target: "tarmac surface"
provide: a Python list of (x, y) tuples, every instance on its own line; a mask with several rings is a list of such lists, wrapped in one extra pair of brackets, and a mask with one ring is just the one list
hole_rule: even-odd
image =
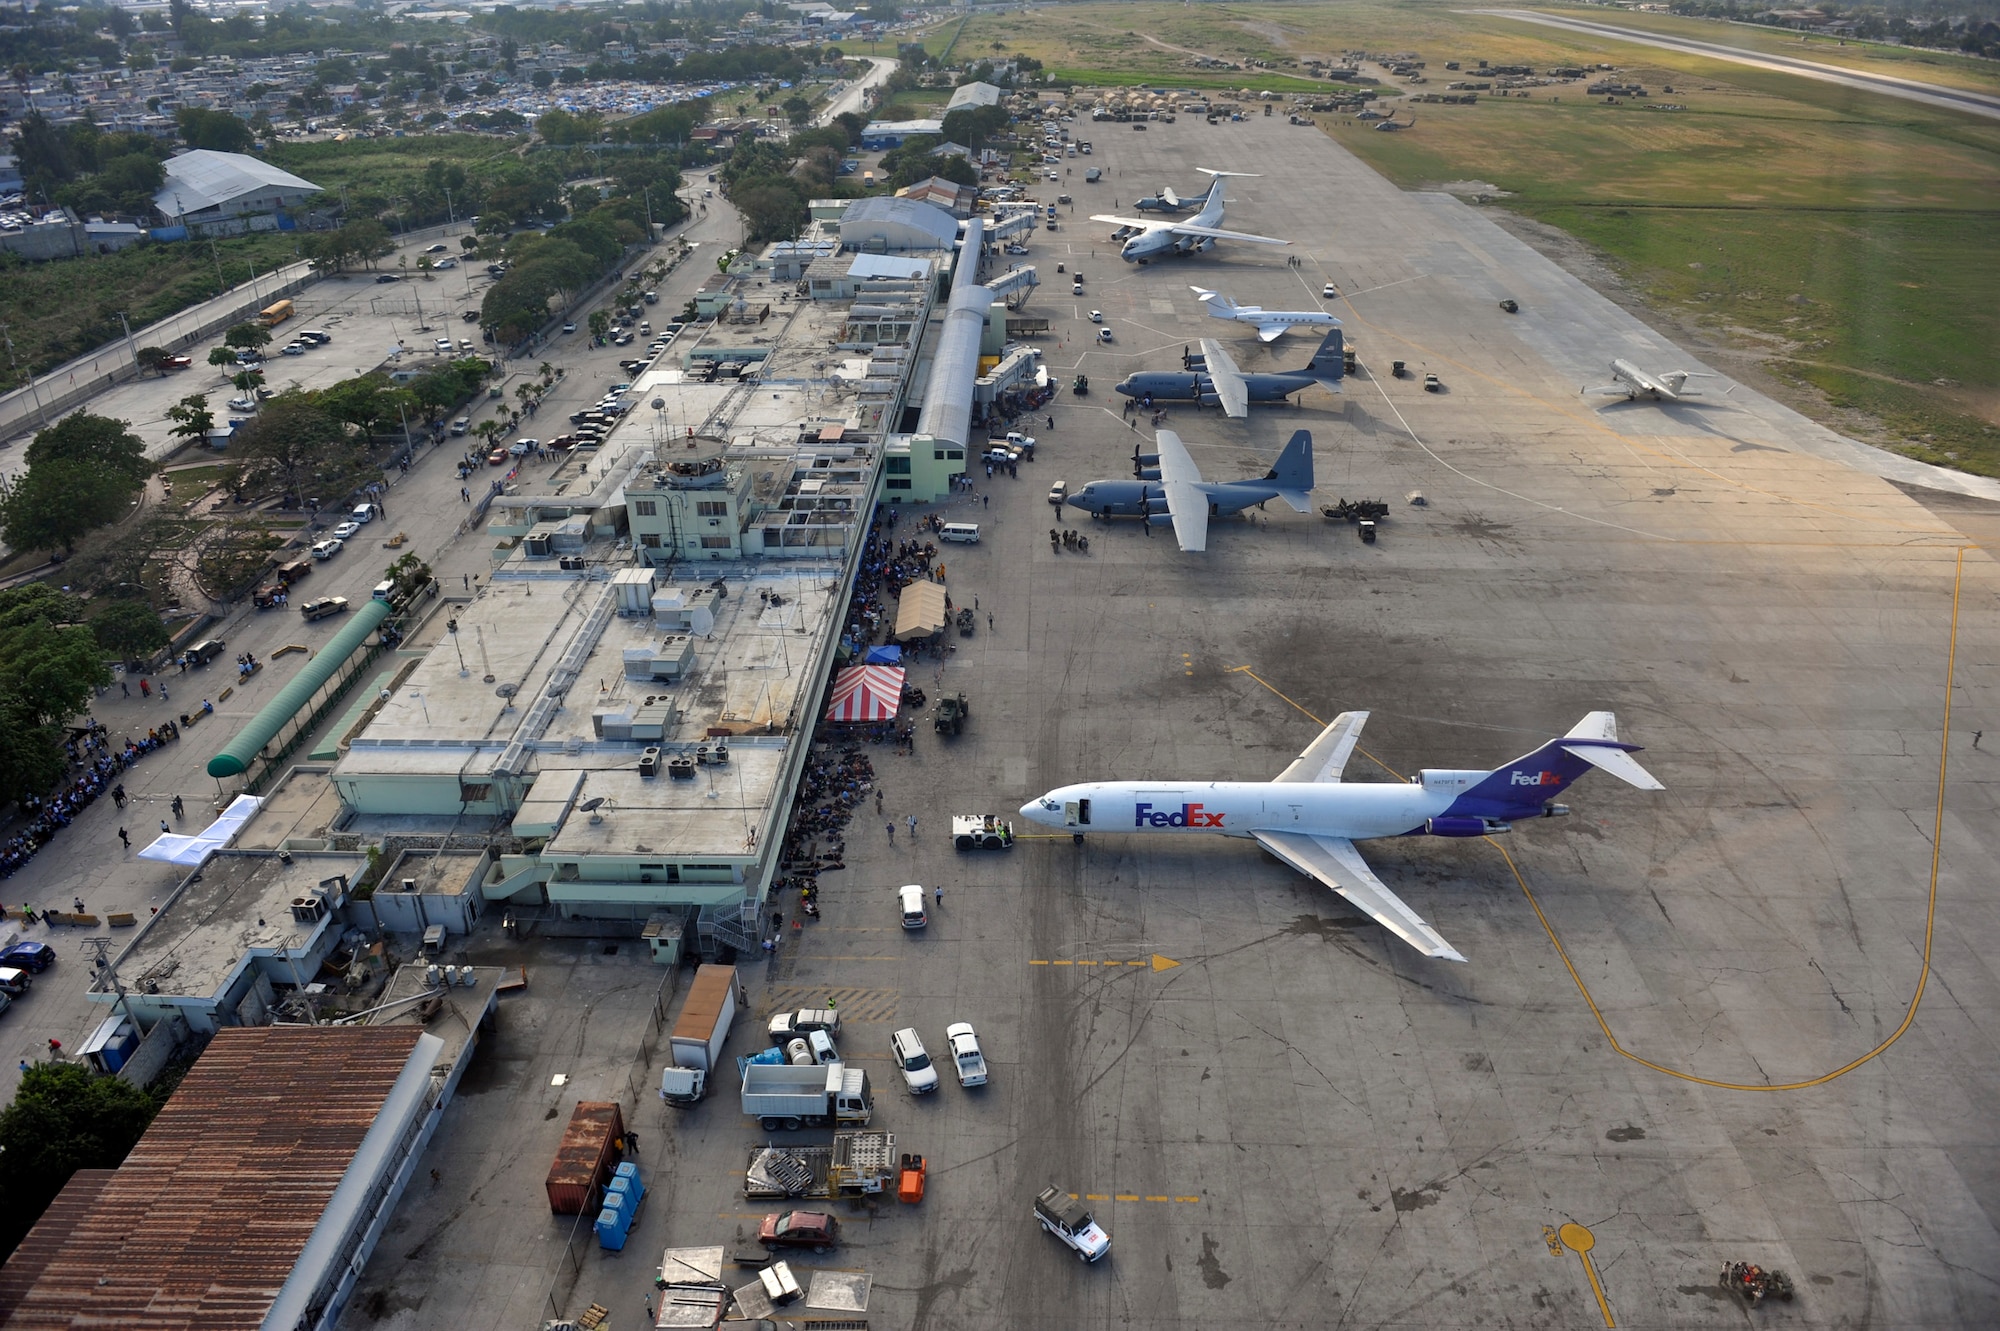
[[(1674, 407), (1578, 397), (1612, 356), (1698, 369), (1668, 343), (1453, 200), (1393, 190), (1323, 133), (1261, 118), (1211, 127), (1185, 116), (1174, 126), (1077, 125), (1097, 152), (1065, 164), (1078, 218), (1221, 165), (1265, 174), (1232, 182), (1228, 226), (1291, 237), (1303, 267), (1247, 245), (1134, 269), (1092, 223), (1036, 234), (1052, 375), (1090, 374), (1089, 396), (1060, 395), (1035, 462), (941, 508), (984, 527), (982, 543), (944, 555), (954, 601), (979, 606), (978, 632), (911, 682), (971, 695), (968, 732), (940, 740), (922, 713), (913, 757), (868, 745), (886, 810), (850, 827), (844, 870), (823, 876), (823, 915), (745, 971), (755, 1021), (740, 1020), (729, 1052), (752, 1052), (770, 1011), (838, 999), (847, 1057), (871, 1072), (878, 1126), (931, 1162), (925, 1202), (843, 1204), (844, 1247), (794, 1264), (868, 1268), (876, 1327), (1683, 1327), (1739, 1324), (1717, 1270), (1737, 1259), (1789, 1271), (1798, 1299), (1751, 1315), (1784, 1326), (1957, 1327), (2000, 1323), (2000, 1152), (1987, 1108), (1996, 1098), (1992, 753), (1973, 744), (1993, 705), (1996, 569), (1976, 538), (2000, 531), (1982, 485), (1857, 448), (1747, 390)], [(737, 1110), (735, 1076), (690, 1112), (643, 1099), (633, 1119), (652, 1196), (624, 1253), (603, 1253), (542, 1209), (539, 1182), (575, 1099), (649, 1094), (666, 1056), (644, 1054), (656, 971), (623, 950), (476, 939), (465, 959), (531, 967), (435, 1147), (443, 1183), (406, 1201), (364, 1277), (347, 1328), (525, 1325), (546, 1307), (602, 1303), (631, 1325), (663, 1246), (748, 1242), (763, 1209), (740, 1198), (745, 1152), (765, 1136)], [(1012, 853), (954, 855), (943, 830), (950, 813), (1001, 812), (1075, 779), (1271, 777), (1342, 709), (1372, 711), (1349, 780), (1496, 764), (1609, 707), (1665, 793), (1589, 776), (1564, 796), (1575, 814), (1493, 840), (1365, 842), (1377, 872), (1470, 959), (1428, 962), (1322, 888), (1241, 841), (1026, 836)], [(1338, 398), (1317, 390), (1239, 422), (1181, 407), (1169, 418), (1211, 480), (1261, 473), (1295, 427), (1314, 431), (1321, 502), (1379, 496), (1393, 505), (1379, 542), (1281, 505), (1213, 525), (1206, 555), (1179, 555), (1169, 532), (1050, 513), (1048, 485), (1124, 475), (1137, 439), (1110, 386), (1132, 367), (1168, 367), (1197, 336), (1223, 339), (1246, 370), (1303, 363), (1309, 337), (1259, 347), (1250, 329), (1200, 317), (1190, 282), (1273, 307), (1311, 306), (1329, 280), (1363, 365)], [(886, 1057), (890, 1031), (914, 1023), (936, 1055), (953, 1020), (980, 1030), (993, 1084), (911, 1099)], [(1112, 1252), (1086, 1267), (1032, 1223), (1030, 1199), (1049, 1182), (1091, 1198)], [(927, 930), (899, 928), (895, 886), (944, 886)], [(1088, 556), (1051, 549), (1051, 523), (1089, 534)], [(1059, 296), (1054, 264), (1086, 272), (1086, 297)], [(1118, 343), (1094, 347), (1088, 309), (1102, 309)]]

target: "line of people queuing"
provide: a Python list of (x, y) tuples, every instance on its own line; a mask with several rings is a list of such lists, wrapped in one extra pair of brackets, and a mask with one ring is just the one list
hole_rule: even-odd
[(100, 797), (108, 794), (121, 809), (127, 800), (117, 776), (147, 754), (181, 737), (178, 726), (170, 720), (149, 730), (143, 739), (126, 738), (114, 746), (104, 726), (92, 720), (66, 741), (65, 747), (75, 769), (58, 790), (46, 797), (29, 796), (20, 801), (21, 813), (30, 820), (28, 827), (0, 845), (0, 878), (10, 877), (33, 859), (36, 853)]

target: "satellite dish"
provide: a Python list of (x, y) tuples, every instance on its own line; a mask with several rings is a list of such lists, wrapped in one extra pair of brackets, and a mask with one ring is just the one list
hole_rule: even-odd
[(655, 410), (664, 410), (664, 397), (657, 397), (651, 401), (651, 407)]
[(495, 690), (497, 696), (504, 698), (512, 698), (518, 691), (518, 685), (512, 682), (508, 682), (499, 685)]
[(589, 812), (594, 811), (604, 804), (607, 797), (600, 796), (591, 798), (583, 802), (578, 806), (582, 811)]

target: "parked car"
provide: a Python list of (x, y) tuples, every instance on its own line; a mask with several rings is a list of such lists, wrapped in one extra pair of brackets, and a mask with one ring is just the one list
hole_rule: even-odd
[(425, 249), (423, 253), (430, 254), (436, 254), (445, 253), (449, 247), (441, 242), (432, 244)]
[(54, 949), (46, 943), (35, 941), (22, 941), (0, 950), (0, 966), (24, 969), (38, 974), (55, 962), (57, 955)]
[(301, 613), (305, 620), (310, 622), (344, 613), (350, 608), (347, 598), (336, 596), (318, 598), (304, 602), (300, 607)]
[(228, 409), (236, 411), (254, 411), (258, 405), (255, 399), (245, 396), (239, 396), (231, 399), (227, 402)]
[(479, 314), (478, 310), (467, 310), (461, 316), (463, 321), (469, 323), (474, 323), (478, 322)]
[(540, 442), (533, 438), (523, 438), (513, 442), (507, 449), (513, 456), (526, 457), (535, 453), (540, 447)]
[(760, 1225), (759, 1242), (767, 1248), (790, 1247), (805, 1247), (822, 1254), (838, 1243), (839, 1224), (836, 1216), (828, 1212), (796, 1210), (766, 1215)]
[(163, 363), (165, 368), (171, 370), (181, 370), (190, 368), (192, 364), (191, 358), (183, 354), (177, 354), (168, 357)]
[(565, 322), (562, 326), (561, 331), (566, 334), (573, 334), (576, 330), (576, 326), (574, 322)]
[(948, 1046), (962, 1087), (982, 1086), (988, 1083), (987, 1066), (973, 1027), (968, 1023), (948, 1024), (946, 1031)]
[(19, 997), (26, 994), (30, 986), (31, 978), (25, 970), (17, 968), (0, 968), (0, 993), (13, 997)]
[(912, 1094), (924, 1094), (937, 1090), (941, 1080), (924, 1046), (919, 1033), (913, 1028), (904, 1028), (893, 1033), (891, 1040), (892, 1057), (901, 1071), (907, 1087)]
[(503, 447), (494, 447), (487, 456), (488, 465), (502, 465), (506, 463), (509, 457), (507, 450)]
[(304, 356), (309, 345), (302, 342), (295, 341), (280, 348), (282, 355), (291, 356)]
[(1095, 324), (1101, 324), (1103, 321), (1103, 315), (1101, 310), (1091, 310), (1088, 315), (1089, 321)]
[(433, 266), (434, 270), (451, 270), (456, 269), (459, 265), (459, 261), (455, 258), (447, 258), (436, 261)]
[(470, 425), (469, 417), (460, 417), (453, 421), (450, 428), (450, 434), (454, 436), (463, 436), (468, 433)]
[(399, 275), (391, 273), (383, 273), (377, 275), (374, 280), (378, 284), (394, 283), (400, 281)]
[(1327, 283), (1322, 286), (1322, 299), (1334, 299), (1338, 297), (1338, 292), (1334, 283)]
[(1114, 342), (1114, 338), (1112, 330), (1108, 327), (1099, 329), (1097, 337), (1097, 342), (1107, 344)]
[(356, 505), (350, 514), (351, 520), (364, 525), (372, 521), (378, 514), (378, 508), (371, 502)]
[(332, 534), (333, 539), (343, 542), (352, 538), (360, 532), (361, 528), (359, 523), (350, 521), (341, 523), (333, 529)]
[(321, 560), (330, 559), (339, 553), (344, 546), (344, 540), (337, 538), (329, 538), (312, 545), (309, 552), (314, 559)]

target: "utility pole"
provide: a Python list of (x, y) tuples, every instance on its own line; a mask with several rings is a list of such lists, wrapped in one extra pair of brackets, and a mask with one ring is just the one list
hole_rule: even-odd
[[(48, 428), (48, 421), (40, 399), (35, 376), (31, 370), (29, 377), (29, 387), (36, 406), (37, 414), (43, 428)], [(10, 359), (10, 367), (18, 373), (18, 363), (8, 326), (0, 323), (0, 338), (4, 338)]]
[(135, 369), (137, 365), (136, 348), (133, 343), (133, 339), (126, 313), (122, 311), (118, 314), (125, 336), (128, 352), (132, 356)]
[(138, 1028), (140, 1024), (136, 1015), (131, 1008), (128, 994), (108, 955), (115, 940), (109, 936), (94, 936), (83, 939), (83, 947), (91, 956), (94, 972), (109, 980), (128, 1019)]

